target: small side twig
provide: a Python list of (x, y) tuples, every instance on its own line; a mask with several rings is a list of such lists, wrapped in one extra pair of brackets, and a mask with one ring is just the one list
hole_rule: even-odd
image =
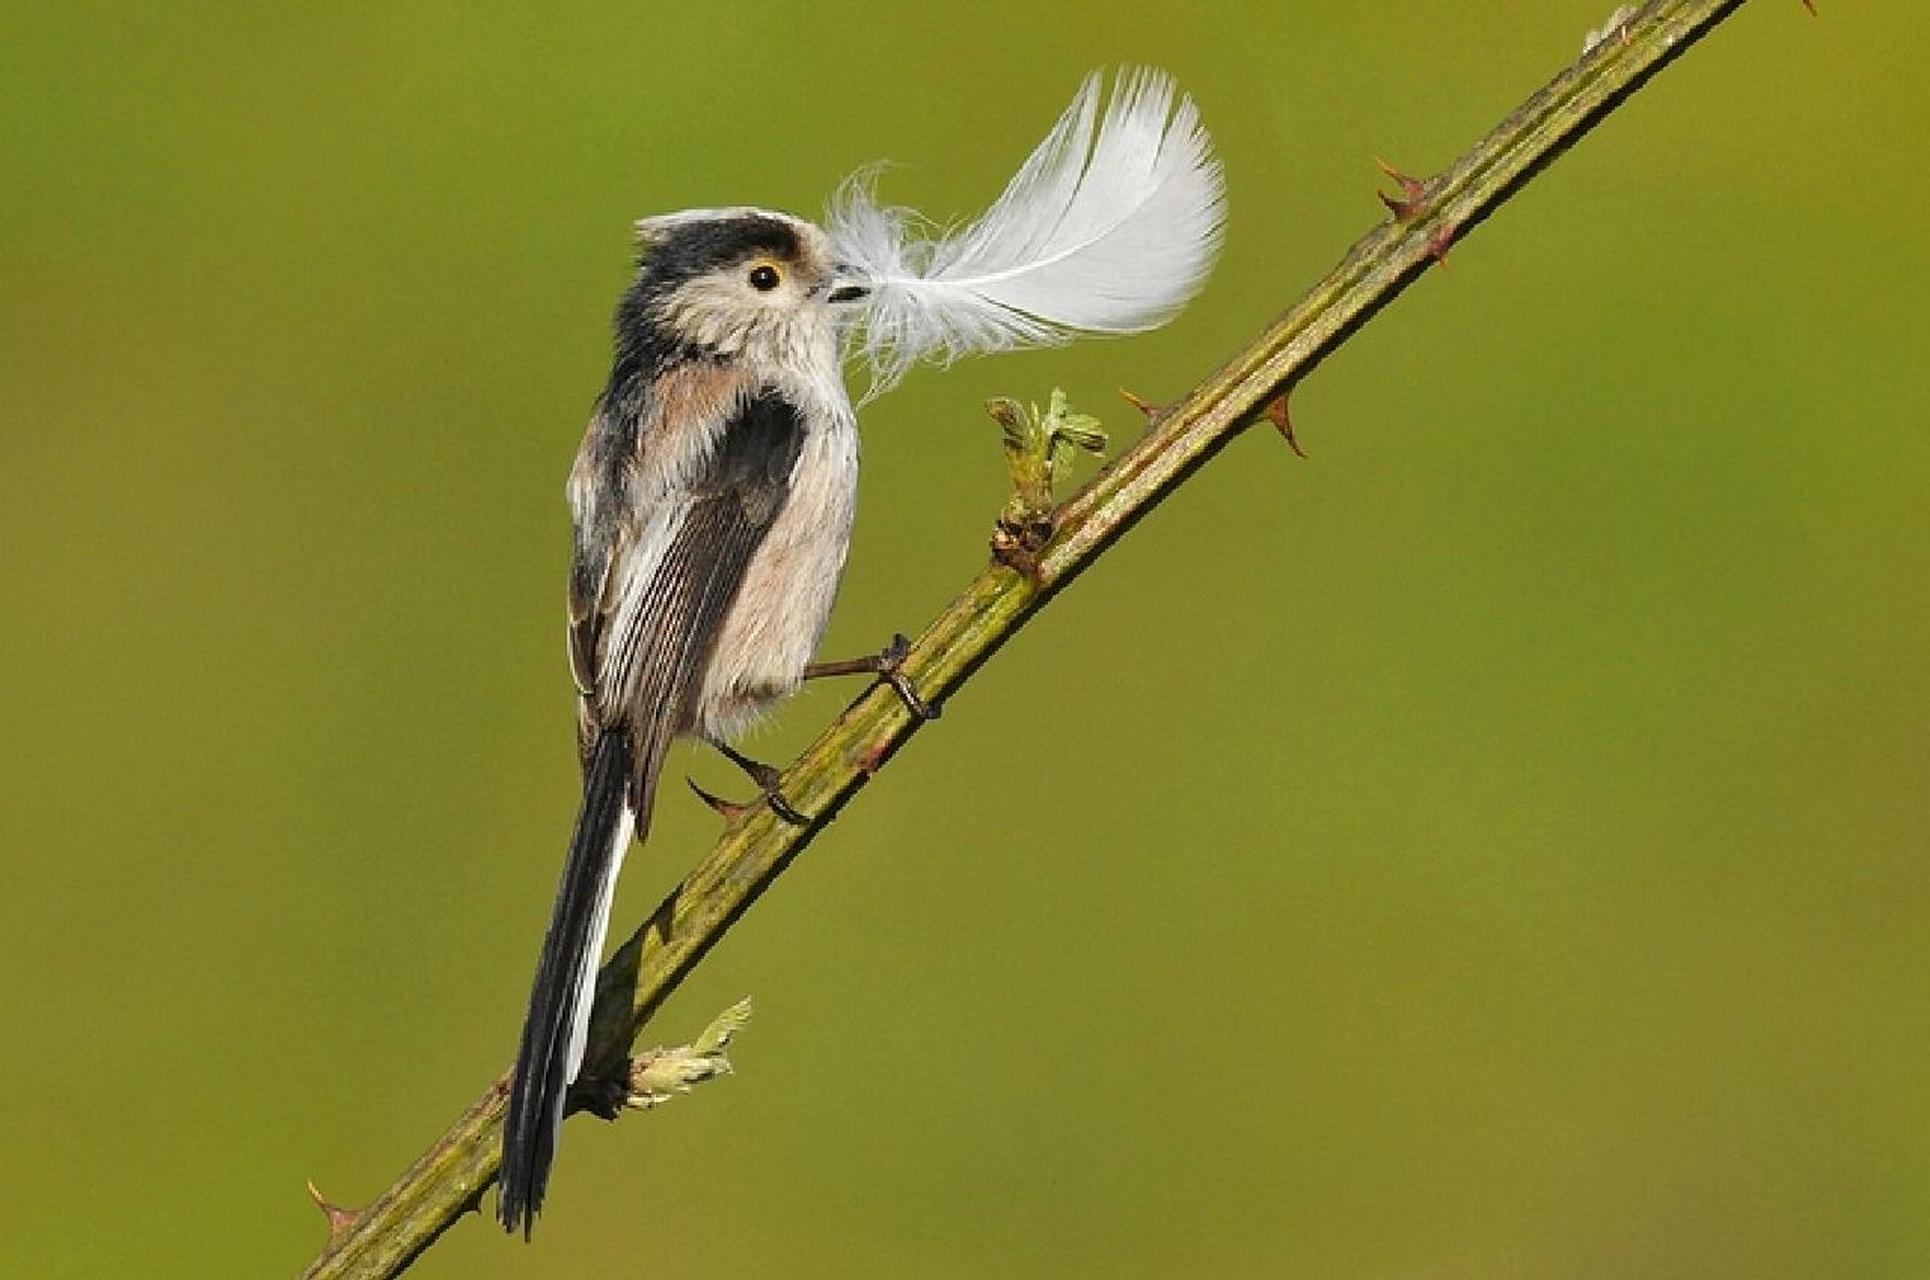
[(1045, 410), (1001, 396), (987, 402), (987, 412), (1002, 428), (1003, 446), (1014, 490), (995, 523), (991, 546), (994, 559), (1036, 581), (1039, 573), (1038, 556), (1055, 532), (1056, 483), (1076, 450), (1096, 455), (1104, 452), (1108, 440), (1097, 418), (1070, 410), (1065, 391), (1055, 387)]
[(747, 997), (723, 1012), (689, 1045), (672, 1048), (655, 1047), (633, 1056), (629, 1064), (625, 1107), (647, 1110), (656, 1108), (702, 1083), (734, 1071), (724, 1051), (751, 1016), (751, 1000)]

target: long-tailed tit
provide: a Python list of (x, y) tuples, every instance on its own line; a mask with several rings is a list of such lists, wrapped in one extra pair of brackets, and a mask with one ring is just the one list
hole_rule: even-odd
[(595, 976), (619, 868), (630, 843), (645, 836), (666, 751), (678, 736), (703, 738), (752, 773), (779, 814), (801, 821), (775, 790), (775, 772), (739, 756), (728, 743), (809, 675), (871, 670), (892, 680), (915, 712), (930, 714), (895, 669), (902, 642), (873, 659), (811, 666), (845, 563), (854, 512), (859, 451), (855, 414), (841, 376), (847, 350), (869, 360), (873, 393), (888, 387), (913, 361), (1063, 341), (1081, 332), (1130, 333), (1163, 324), (1201, 286), (1217, 251), (1223, 212), (1222, 176), (1194, 107), (1159, 72), (1124, 76), (1101, 117), (1099, 76), (1093, 76), (987, 214), (954, 236), (920, 238), (910, 215), (876, 205), (862, 184), (848, 182), (825, 229), (783, 213), (747, 208), (694, 210), (641, 221), (642, 265), (615, 312), (615, 361), (568, 479), (576, 538), (568, 591), (569, 655), (578, 691), (583, 798), (538, 966), (508, 1102), (501, 1179), (500, 1221), (528, 1235), (543, 1200), (568, 1093), (583, 1063)]

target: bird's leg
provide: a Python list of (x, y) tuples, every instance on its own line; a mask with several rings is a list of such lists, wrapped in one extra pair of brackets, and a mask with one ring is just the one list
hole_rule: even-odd
[(862, 658), (810, 664), (805, 670), (804, 679), (857, 674), (872, 674), (891, 686), (911, 714), (922, 721), (939, 719), (942, 708), (923, 701), (903, 672), (903, 664), (909, 652), (910, 641), (902, 634), (895, 634), (889, 644), (877, 654)]
[[(779, 788), (780, 772), (774, 767), (745, 756), (720, 738), (706, 736), (704, 740), (740, 769), (757, 784), (763, 799), (780, 819), (795, 826), (808, 826), (811, 820), (789, 803)], [(691, 781), (691, 789), (711, 807), (728, 819), (738, 817), (746, 806), (734, 804), (708, 793)]]

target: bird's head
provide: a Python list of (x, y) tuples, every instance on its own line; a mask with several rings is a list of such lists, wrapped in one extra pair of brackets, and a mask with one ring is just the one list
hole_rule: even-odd
[(868, 288), (837, 265), (827, 235), (817, 226), (787, 214), (754, 208), (692, 210), (644, 219), (635, 226), (644, 253), (634, 294), (653, 326), (667, 337), (714, 356), (791, 361), (817, 358), (826, 350), (835, 351), (839, 322), (867, 296)]

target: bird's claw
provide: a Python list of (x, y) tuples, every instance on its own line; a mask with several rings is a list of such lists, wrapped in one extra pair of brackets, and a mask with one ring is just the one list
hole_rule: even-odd
[[(811, 820), (790, 804), (779, 789), (777, 771), (767, 766), (756, 766), (761, 772), (755, 772), (749, 767), (742, 766), (760, 787), (760, 799), (783, 821), (795, 826), (808, 826)], [(696, 796), (729, 823), (737, 823), (755, 809), (756, 804), (731, 801), (706, 790), (688, 776), (685, 781)]]
[(903, 672), (903, 665), (910, 652), (910, 641), (903, 633), (895, 633), (891, 641), (878, 656), (878, 676), (894, 690), (909, 712), (916, 718), (926, 721), (936, 720), (942, 715), (942, 708), (927, 702), (920, 696)]

